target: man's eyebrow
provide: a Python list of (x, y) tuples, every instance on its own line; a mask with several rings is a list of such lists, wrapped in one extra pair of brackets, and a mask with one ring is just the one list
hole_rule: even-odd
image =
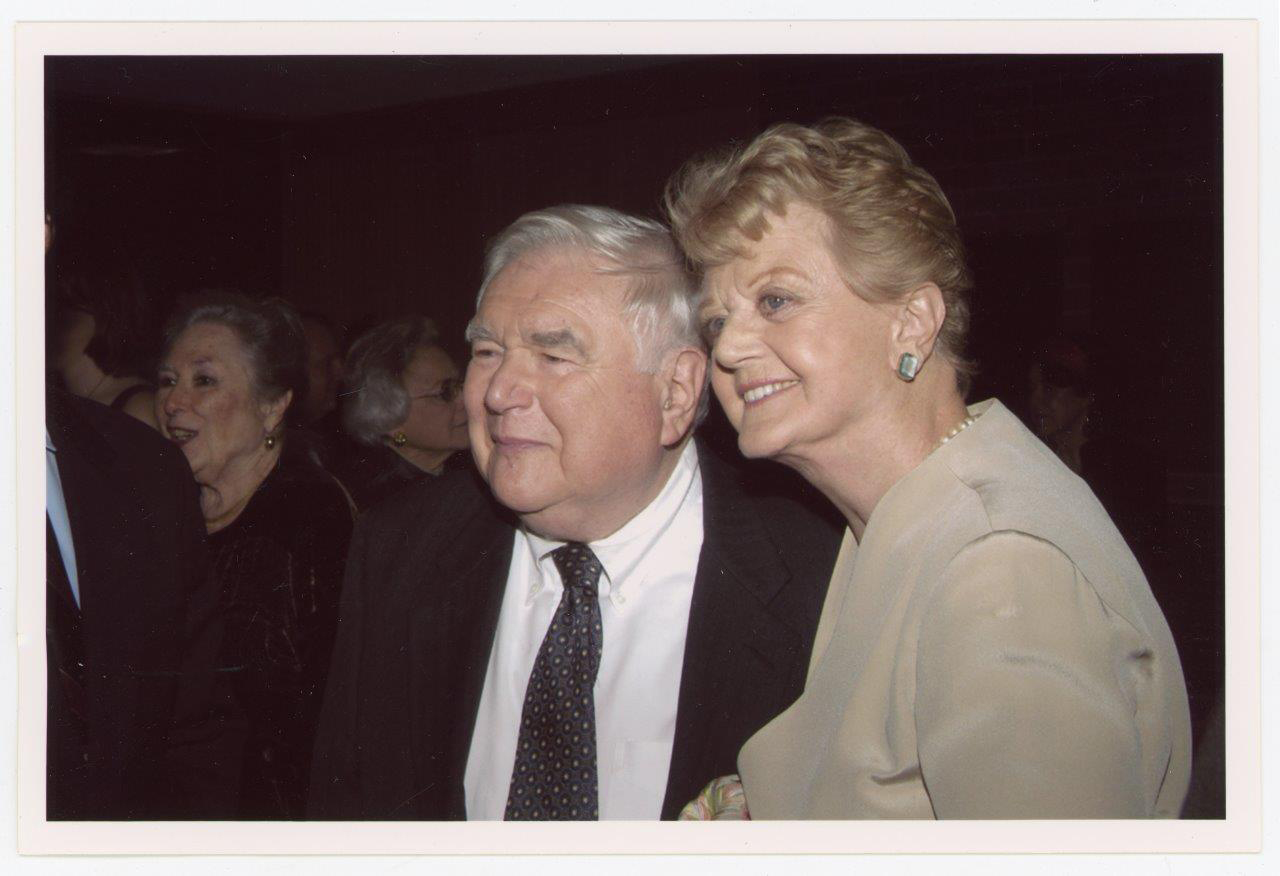
[(480, 340), (491, 341), (496, 341), (496, 336), (488, 329), (474, 319), (467, 324), (464, 337), (466, 341), (470, 343)]
[(582, 342), (570, 327), (548, 331), (537, 331), (530, 334), (529, 339), (531, 343), (537, 346), (548, 348), (569, 348), (584, 356), (587, 352)]

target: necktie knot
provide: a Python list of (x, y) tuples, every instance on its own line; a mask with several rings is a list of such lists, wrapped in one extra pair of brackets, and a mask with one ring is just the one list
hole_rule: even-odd
[(552, 552), (551, 556), (559, 572), (566, 591), (573, 590), (579, 591), (582, 596), (593, 599), (597, 597), (599, 577), (604, 569), (593, 551), (585, 544), (577, 542), (570, 542)]

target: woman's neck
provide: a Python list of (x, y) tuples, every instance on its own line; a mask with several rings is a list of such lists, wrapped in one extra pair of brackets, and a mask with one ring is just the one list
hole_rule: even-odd
[(938, 381), (936, 386), (901, 386), (896, 399), (886, 399), (875, 413), (849, 424), (845, 430), (820, 446), (794, 456), (782, 456), (779, 460), (794, 468), (826, 496), (846, 518), (855, 537), (860, 540), (871, 515), (882, 497), (900, 480), (921, 464), (968, 415), (964, 402), (954, 387), (953, 373), (947, 372), (946, 382)]
[(422, 471), (432, 474), (438, 474), (445, 461), (455, 451), (449, 450), (426, 450), (409, 446), (398, 447), (391, 445), (392, 449), (403, 459)]
[(264, 446), (240, 459), (230, 460), (217, 475), (207, 483), (201, 482), (201, 504), (207, 532), (211, 534), (225, 528), (235, 521), (247, 506), (254, 494), (278, 463), (282, 446), (278, 443), (272, 450)]

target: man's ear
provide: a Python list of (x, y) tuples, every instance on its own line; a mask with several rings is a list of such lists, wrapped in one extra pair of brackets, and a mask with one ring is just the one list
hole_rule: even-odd
[(703, 351), (686, 347), (677, 351), (668, 358), (661, 373), (662, 425), (661, 442), (664, 447), (673, 447), (683, 439), (693, 425), (702, 393), (706, 391), (705, 380), (707, 365), (707, 355)]
[(932, 282), (927, 282), (918, 287), (903, 300), (894, 306), (892, 322), (891, 367), (898, 371), (903, 354), (909, 354), (916, 359), (917, 367), (922, 367), (933, 352), (946, 315), (946, 308), (940, 288)]
[(293, 399), (293, 390), (286, 390), (284, 394), (272, 401), (262, 403), (262, 409), (264, 430), (266, 434), (274, 434), (282, 422), (285, 413)]

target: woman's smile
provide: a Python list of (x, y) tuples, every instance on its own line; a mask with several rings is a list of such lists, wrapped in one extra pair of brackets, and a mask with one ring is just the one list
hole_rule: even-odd
[(739, 393), (748, 407), (754, 406), (783, 391), (799, 386), (800, 381), (795, 379), (758, 384)]

